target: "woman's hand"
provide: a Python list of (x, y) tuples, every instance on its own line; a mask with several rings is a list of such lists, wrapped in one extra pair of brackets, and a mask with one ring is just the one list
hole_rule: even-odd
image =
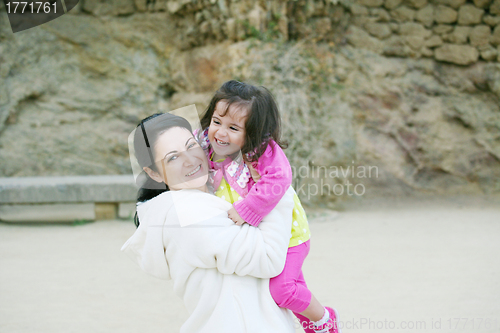
[(228, 217), (237, 225), (241, 226), (245, 222), (238, 213), (233, 206), (228, 212)]

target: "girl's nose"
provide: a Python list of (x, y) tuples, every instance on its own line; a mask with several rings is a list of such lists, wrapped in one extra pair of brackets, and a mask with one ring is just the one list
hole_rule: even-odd
[(218, 135), (221, 137), (225, 137), (227, 135), (227, 131), (224, 129), (222, 128), (218, 130)]

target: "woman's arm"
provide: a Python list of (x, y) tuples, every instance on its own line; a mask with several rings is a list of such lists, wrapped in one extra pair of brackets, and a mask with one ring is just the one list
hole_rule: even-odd
[[(180, 250), (184, 258), (190, 265), (202, 268), (216, 268), (223, 274), (249, 275), (260, 278), (269, 278), (278, 275), (282, 270), (284, 266), (288, 245), (291, 234), (291, 225), (293, 205), (293, 190), (290, 188), (275, 207), (264, 219), (257, 229), (249, 225), (237, 226), (228, 218), (226, 213), (205, 220), (191, 225), (178, 228), (170, 228), (164, 231), (166, 251), (172, 250), (176, 252)], [(224, 201), (214, 196), (207, 200), (207, 196), (204, 196), (205, 200), (198, 205), (194, 205), (202, 212), (204, 204), (214, 205)], [(182, 220), (183, 213), (178, 210), (169, 214), (171, 221), (176, 218)]]

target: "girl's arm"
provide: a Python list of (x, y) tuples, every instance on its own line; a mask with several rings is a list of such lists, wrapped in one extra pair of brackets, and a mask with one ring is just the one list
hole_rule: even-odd
[(245, 199), (235, 202), (233, 205), (236, 211), (244, 221), (254, 226), (258, 226), (264, 217), (271, 212), (291, 185), (292, 181), (292, 173), (290, 165), (286, 156), (282, 149), (273, 141), (271, 141), (263, 155), (259, 158), (256, 169), (260, 176), (260, 180), (253, 185)]

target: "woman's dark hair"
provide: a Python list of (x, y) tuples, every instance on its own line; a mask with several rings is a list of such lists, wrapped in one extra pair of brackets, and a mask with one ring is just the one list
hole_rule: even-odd
[[(138, 125), (134, 134), (134, 150), (137, 161), (141, 168), (148, 167), (154, 171), (158, 171), (155, 162), (154, 150), (153, 148), (159, 136), (171, 128), (176, 127), (180, 127), (185, 128), (192, 132), (192, 128), (187, 120), (181, 117), (167, 113), (156, 113), (142, 120)], [(139, 177), (142, 184), (138, 192), (137, 198), (137, 202), (141, 202), (149, 200), (164, 192), (169, 191), (168, 185), (164, 183), (161, 184), (150, 178), (146, 172), (142, 171)], [(137, 228), (140, 223), (136, 211), (134, 222)]]
[(233, 104), (238, 107), (244, 107), (248, 112), (248, 116), (245, 125), (246, 132), (244, 145), (241, 150), (243, 155), (250, 153), (248, 159), (250, 162), (257, 161), (267, 148), (270, 139), (274, 140), (283, 149), (287, 148), (287, 143), (281, 140), (281, 121), (277, 105), (270, 91), (264, 87), (258, 87), (244, 83), (235, 80), (231, 80), (224, 83), (217, 91), (210, 102), (200, 122), (202, 129), (209, 128), (217, 103), (222, 100), (226, 101), (228, 105), (222, 116), (225, 116), (229, 108)]

